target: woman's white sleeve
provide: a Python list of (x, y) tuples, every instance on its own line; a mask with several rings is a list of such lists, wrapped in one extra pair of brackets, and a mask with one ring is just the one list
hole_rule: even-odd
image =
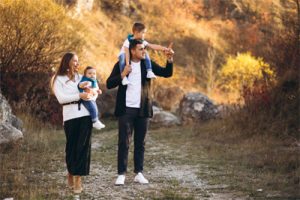
[(78, 93), (70, 94), (66, 94), (63, 89), (63, 85), (60, 81), (56, 79), (53, 86), (53, 90), (55, 95), (57, 99), (60, 104), (69, 103), (75, 101), (79, 101), (80, 99), (79, 94), (79, 90)]

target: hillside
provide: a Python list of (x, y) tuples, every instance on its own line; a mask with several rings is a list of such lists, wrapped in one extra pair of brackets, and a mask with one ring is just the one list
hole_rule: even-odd
[[(291, 1), (270, 0), (266, 1), (191, 1), (167, 0), (162, 3), (156, 0), (149, 2), (145, 0), (125, 1), (93, 1), (93, 9), (88, 11), (82, 4), (81, 14), (74, 14), (82, 23), (87, 32), (85, 36), (86, 44), (81, 60), (83, 65), (97, 65), (102, 80), (106, 80), (117, 57), (119, 50), (125, 37), (130, 33), (132, 24), (136, 21), (143, 21), (147, 27), (146, 39), (150, 42), (167, 46), (170, 42), (174, 42), (175, 58), (175, 73), (173, 77), (167, 80), (159, 79), (154, 86), (163, 89), (166, 84), (170, 87), (178, 87), (184, 91), (200, 91), (206, 93), (218, 102), (227, 102), (231, 98), (220, 91), (218, 85), (218, 71), (225, 62), (229, 55), (236, 55), (236, 53), (250, 52), (254, 55), (262, 58), (271, 64), (273, 68), (277, 67), (272, 54), (268, 51), (272, 48), (275, 33), (283, 29), (285, 25), (282, 16), (289, 12), (296, 12), (295, 2)], [(164, 58), (160, 53), (149, 50), (152, 58), (160, 64), (164, 64)]]

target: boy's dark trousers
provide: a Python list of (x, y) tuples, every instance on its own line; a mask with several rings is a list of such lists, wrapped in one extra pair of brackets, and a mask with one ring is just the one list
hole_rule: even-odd
[(145, 149), (145, 137), (147, 132), (148, 124), (148, 118), (138, 116), (139, 108), (128, 108), (127, 106), (125, 114), (119, 117), (119, 130), (118, 153), (118, 175), (124, 174), (127, 170), (128, 156), (130, 141), (133, 131), (134, 131), (134, 173), (143, 172), (144, 153)]

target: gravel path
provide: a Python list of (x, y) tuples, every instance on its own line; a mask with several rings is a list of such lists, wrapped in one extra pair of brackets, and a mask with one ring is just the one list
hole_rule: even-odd
[[(147, 138), (145, 158), (145, 170), (144, 175), (151, 183), (147, 185), (141, 185), (133, 182), (134, 174), (132, 171), (132, 145), (130, 148), (128, 172), (124, 186), (115, 186), (114, 182), (117, 176), (116, 171), (117, 130), (112, 130), (104, 133), (94, 134), (92, 146), (92, 160), (90, 176), (85, 177), (83, 181), (84, 185), (84, 192), (79, 195), (73, 195), (71, 191), (67, 189), (61, 189), (62, 199), (81, 199), (94, 200), (108, 199), (117, 200), (158, 199), (202, 199), (206, 200), (241, 199), (252, 199), (241, 194), (235, 194), (226, 192), (227, 185), (209, 185), (199, 177), (199, 170), (208, 170), (204, 164), (193, 164), (176, 162), (179, 159), (189, 155), (181, 150), (173, 148), (165, 144), (162, 144), (156, 141), (148, 134)], [(61, 177), (65, 176), (66, 172), (57, 172), (55, 175), (60, 183), (64, 181)]]

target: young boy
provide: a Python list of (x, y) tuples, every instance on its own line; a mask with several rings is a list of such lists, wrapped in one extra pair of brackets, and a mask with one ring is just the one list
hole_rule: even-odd
[[(84, 92), (89, 93), (93, 96), (97, 94), (101, 94), (103, 92), (99, 89), (98, 84), (98, 82), (96, 78), (96, 70), (94, 67), (88, 66), (87, 66), (84, 71), (84, 74), (81, 80), (78, 85), (78, 88), (81, 93)], [(81, 99), (81, 102), (89, 112), (91, 116), (93, 124), (93, 127), (99, 130), (105, 127), (105, 126), (98, 118), (98, 111), (97, 107), (96, 102), (95, 100), (91, 100), (87, 101)]]
[[(123, 45), (119, 54), (119, 65), (121, 73), (124, 69), (126, 65), (130, 65), (130, 59), (129, 48), (130, 40), (136, 39), (138, 40), (142, 40), (145, 47), (149, 47), (151, 49), (161, 51), (168, 51), (169, 49), (160, 45), (150, 43), (145, 40), (144, 39), (146, 31), (146, 28), (144, 24), (137, 22), (133, 24), (132, 31), (133, 35), (128, 35), (127, 39), (124, 41)], [(150, 59), (148, 53), (146, 53), (146, 57), (145, 61), (147, 72), (147, 78), (156, 78), (155, 74), (152, 72), (152, 68)], [(125, 76), (122, 81), (122, 84), (125, 85), (129, 84), (128, 78)]]

